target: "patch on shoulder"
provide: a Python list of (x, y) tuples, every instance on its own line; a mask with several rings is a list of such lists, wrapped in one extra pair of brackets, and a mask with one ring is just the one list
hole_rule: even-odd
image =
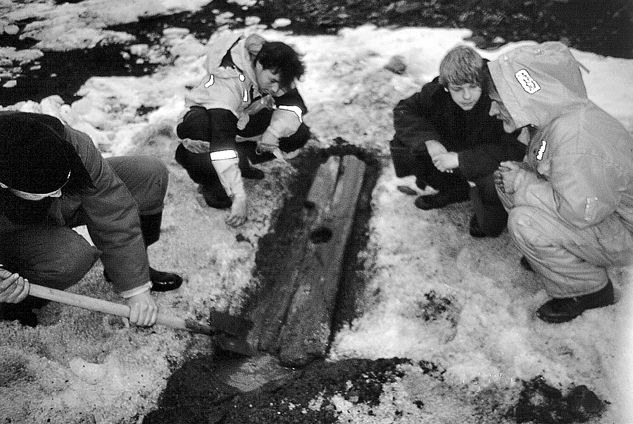
[(529, 73), (526, 69), (522, 69), (515, 73), (515, 77), (522, 87), (524, 91), (525, 91), (529, 94), (533, 94), (540, 90), (541, 88), (537, 81), (533, 79)]

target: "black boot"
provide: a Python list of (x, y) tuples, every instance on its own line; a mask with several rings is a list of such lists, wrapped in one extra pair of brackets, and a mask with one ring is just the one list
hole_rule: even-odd
[(178, 274), (172, 273), (164, 272), (156, 270), (150, 267), (149, 270), (150, 275), (150, 279), (152, 282), (152, 286), (151, 291), (158, 292), (164, 292), (173, 290), (177, 289), (182, 285), (183, 279)]
[(210, 186), (200, 185), (199, 188), (200, 193), (202, 194), (206, 204), (211, 207), (218, 209), (227, 209), (232, 206), (232, 202), (231, 198), (227, 195), (223, 188)]
[(253, 167), (250, 163), (247, 158), (244, 161), (240, 160), (239, 165), (240, 172), (242, 177), (249, 179), (260, 180), (265, 178), (264, 172), (257, 168)]
[(482, 238), (487, 237), (487, 235), (480, 227), (476, 215), (473, 215), (469, 223), (469, 232), (472, 237), (477, 238)]
[(38, 323), (37, 315), (34, 313), (30, 305), (21, 302), (16, 304), (10, 303), (0, 303), (0, 320), (9, 321), (18, 321), (22, 325), (32, 327), (36, 327)]
[(597, 292), (581, 296), (565, 298), (556, 298), (547, 302), (537, 310), (536, 315), (542, 320), (548, 323), (562, 323), (572, 320), (582, 314), (585, 310), (607, 306), (614, 303), (614, 294), (612, 282), (608, 280), (608, 284), (602, 289)]
[[(149, 267), (150, 279), (152, 283), (151, 291), (156, 292), (164, 292), (178, 289), (182, 285), (183, 279), (178, 274), (159, 271)], [(103, 274), (106, 281), (111, 282), (110, 278), (106, 271), (104, 270)]]
[(468, 191), (457, 189), (459, 190), (453, 190), (441, 191), (436, 194), (419, 196), (414, 202), (417, 207), (424, 210), (428, 210), (442, 208), (450, 204), (455, 203), (463, 202), (469, 199)]

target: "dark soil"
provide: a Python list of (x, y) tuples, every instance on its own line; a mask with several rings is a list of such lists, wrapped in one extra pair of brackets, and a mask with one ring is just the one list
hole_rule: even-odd
[[(407, 361), (395, 358), (387, 360), (349, 360), (332, 363), (316, 363), (296, 372), (285, 380), (267, 384), (252, 392), (242, 393), (222, 382), (218, 375), (223, 364), (211, 357), (203, 357), (190, 361), (173, 374), (159, 402), (159, 408), (145, 417), (143, 424), (195, 424), (199, 423), (246, 424), (282, 424), (286, 423), (325, 424), (337, 422), (336, 408), (328, 400), (337, 393), (354, 404), (378, 405), (383, 384), (391, 382), (403, 374), (397, 369), (399, 364)], [(317, 407), (313, 407), (310, 402), (320, 398), (324, 401)]]
[[(481, 48), (494, 47), (509, 41), (532, 40), (541, 41), (560, 40), (575, 48), (607, 56), (633, 58), (633, 4), (628, 0), (527, 0), (523, 1), (505, 0), (431, 0), (427, 1), (411, 0), (263, 0), (247, 10), (225, 0), (217, 0), (195, 13), (180, 13), (171, 15), (141, 18), (139, 22), (107, 28), (136, 36), (134, 43), (146, 43), (154, 47), (167, 27), (188, 28), (200, 41), (206, 41), (216, 29), (214, 10), (234, 12), (231, 28), (243, 27), (245, 16), (259, 16), (264, 24), (272, 24), (277, 17), (291, 18), (292, 24), (284, 29), (299, 34), (331, 34), (345, 27), (354, 27), (368, 23), (388, 27), (411, 26), (466, 28), (473, 30), (472, 40)], [(77, 99), (74, 95), (90, 76), (139, 76), (152, 73), (160, 64), (151, 63), (131, 54), (127, 45), (98, 45), (91, 49), (62, 52), (47, 51), (39, 60), (26, 64), (14, 63), (12, 67), (21, 68), (16, 87), (0, 90), (0, 105), (10, 105), (25, 100), (38, 101), (53, 94), (60, 95), (68, 104)], [(0, 46), (11, 46), (21, 49), (33, 46), (37, 41), (3, 33), (0, 37)], [(16, 22), (21, 30), (29, 21)]]

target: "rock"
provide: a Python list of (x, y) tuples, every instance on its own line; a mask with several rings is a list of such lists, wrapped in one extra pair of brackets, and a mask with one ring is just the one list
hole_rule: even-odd
[(291, 20), (286, 18), (279, 18), (275, 20), (271, 26), (276, 29), (276, 28), (280, 28), (288, 26), (291, 24)]
[(90, 363), (80, 358), (73, 358), (69, 364), (71, 371), (78, 377), (82, 380), (89, 384), (94, 385), (103, 380), (105, 376), (107, 371), (104, 365)]
[(385, 70), (386, 69), (394, 73), (399, 75), (404, 73), (405, 72), (407, 67), (402, 56), (398, 55), (394, 55), (385, 66)]
[(11, 24), (9, 25), (8, 25), (4, 28), (4, 32), (10, 35), (15, 35), (19, 32), (19, 28), (17, 25)]

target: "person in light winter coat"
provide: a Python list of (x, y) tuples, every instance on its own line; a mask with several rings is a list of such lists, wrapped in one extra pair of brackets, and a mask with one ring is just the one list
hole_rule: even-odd
[(268, 41), (256, 34), (238, 37), (230, 32), (211, 39), (205, 62), (205, 76), (186, 96), (187, 112), (177, 126), (176, 133), (181, 142), (176, 151), (176, 159), (187, 171), (192, 180), (199, 185), (199, 189), (208, 205), (215, 208), (232, 208), (226, 223), (237, 227), (247, 220), (247, 201), (242, 178), (264, 179), (264, 172), (250, 165), (278, 158), (286, 160), (307, 143), (311, 132), (302, 120), (307, 109), (295, 83), (305, 72), (304, 66), (298, 53), (285, 43)]
[(547, 323), (558, 323), (572, 320), (588, 309), (608, 306), (614, 302), (613, 285), (607, 273), (609, 267), (633, 264), (633, 138), (618, 121), (588, 99), (579, 64), (565, 45), (556, 41), (516, 48), (488, 64), (494, 86), (491, 90), (492, 105), (490, 113), (502, 121), (507, 133), (523, 127), (530, 137), (524, 162), (502, 162), (495, 176), (499, 196), (509, 213), (508, 227), (512, 238), (524, 256), (524, 266), (535, 271), (551, 299), (537, 310), (537, 316)]
[[(43, 302), (28, 295), (31, 282), (63, 291), (81, 280), (99, 258), (104, 266), (104, 275), (131, 308), (130, 322), (145, 326), (154, 324), (157, 317), (157, 307), (149, 292), (178, 289), (183, 279), (176, 274), (159, 271), (150, 267), (147, 252), (148, 246), (158, 241), (168, 179), (167, 167), (159, 160), (145, 156), (116, 157), (104, 159), (87, 135), (64, 124), (56, 117), (40, 114), (0, 110), (0, 319), (19, 320), (22, 324), (35, 326), (38, 320), (32, 310), (43, 306)], [(71, 228), (86, 225), (94, 246)]]

